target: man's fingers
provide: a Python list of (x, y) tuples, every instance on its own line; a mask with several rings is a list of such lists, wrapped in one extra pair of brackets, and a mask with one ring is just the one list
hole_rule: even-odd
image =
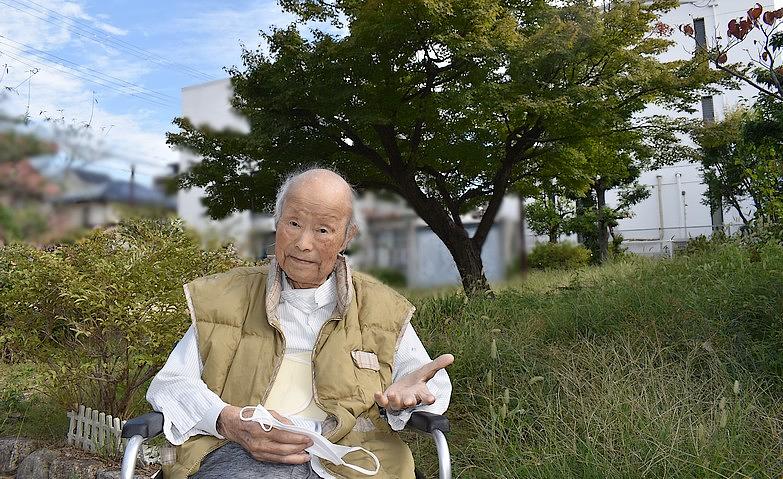
[(283, 431), (278, 429), (273, 428), (268, 434), (269, 439), (275, 442), (293, 445), (301, 448), (298, 450), (301, 450), (312, 445), (312, 441), (308, 436), (287, 431)]
[(381, 407), (385, 407), (384, 408), (388, 406), (389, 402), (385, 394), (381, 392), (375, 392), (374, 395), (375, 402)]
[(252, 454), (254, 458), (260, 461), (289, 464), (303, 464), (311, 460), (310, 455), (306, 453), (290, 454), (282, 455), (265, 452), (263, 453)]
[(304, 453), (304, 451), (309, 445), (301, 443), (297, 444), (269, 441), (264, 441), (255, 445), (254, 450), (259, 453), (267, 453), (281, 456), (299, 454)]
[(273, 410), (269, 410), (269, 411), (272, 415), (274, 417), (281, 422), (285, 424), (291, 425), (292, 423), (288, 418), (284, 416)]
[(444, 354), (439, 356), (434, 360), (420, 368), (420, 372), (422, 373), (422, 379), (425, 381), (429, 381), (439, 370), (444, 368), (450, 365), (454, 362), (454, 356), (451, 354)]

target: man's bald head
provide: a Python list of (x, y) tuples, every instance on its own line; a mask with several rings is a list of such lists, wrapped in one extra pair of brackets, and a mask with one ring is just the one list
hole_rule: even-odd
[(292, 174), (286, 178), (278, 190), (273, 216), (276, 228), (280, 220), (286, 198), (291, 194), (303, 191), (315, 198), (327, 198), (331, 200), (341, 199), (345, 201), (346, 206), (350, 212), (345, 231), (358, 227), (355, 210), (356, 192), (342, 176), (331, 170), (323, 168), (312, 168), (304, 171)]

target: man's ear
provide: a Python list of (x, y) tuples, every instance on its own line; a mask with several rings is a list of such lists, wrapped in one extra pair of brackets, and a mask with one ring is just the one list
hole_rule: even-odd
[(350, 243), (355, 237), (358, 232), (358, 227), (355, 225), (351, 225), (348, 229), (346, 233), (345, 239), (343, 244), (342, 251), (344, 253)]

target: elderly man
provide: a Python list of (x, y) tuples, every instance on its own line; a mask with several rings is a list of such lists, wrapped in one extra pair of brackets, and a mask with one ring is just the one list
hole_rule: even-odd
[[(193, 323), (152, 383), (146, 396), (153, 408), (164, 413), (166, 438), (178, 447), (176, 463), (167, 468), (167, 478), (349, 478), (366, 477), (354, 468), (375, 469), (374, 457), (379, 460), (378, 478), (413, 478), (413, 464), (410, 452), (395, 432), (402, 429), (414, 408), (442, 414), (447, 408), (452, 387), (444, 368), (454, 360), (448, 353), (431, 361), (409, 322), (415, 308), (399, 294), (366, 275), (352, 273), (342, 253), (357, 233), (353, 191), (341, 176), (325, 169), (312, 169), (288, 178), (279, 190), (275, 208), (276, 235), (275, 256), (268, 268), (242, 268), (198, 279), (184, 286)], [(320, 434), (336, 445), (364, 448), (367, 452), (351, 452), (342, 459), (355, 467), (332, 463), (306, 451), (314, 441), (305, 434), (281, 430), (289, 423)], [(258, 406), (280, 422), (277, 428), (250, 420), (250, 414), (242, 415), (242, 406)]]

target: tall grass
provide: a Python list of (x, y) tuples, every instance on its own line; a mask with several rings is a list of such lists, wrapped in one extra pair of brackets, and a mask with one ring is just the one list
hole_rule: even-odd
[[(458, 361), (449, 369), (455, 389), (449, 413), (453, 426), (451, 440), (456, 478), (617, 478), (782, 477), (783, 465), (783, 248), (772, 244), (750, 249), (730, 242), (698, 254), (657, 262), (637, 259), (574, 273), (535, 275), (498, 292), (496, 299), (468, 299), (457, 293), (418, 301), (417, 330), (433, 353), (454, 352)], [(433, 478), (437, 475), (431, 448), (419, 441), (419, 461)]]

